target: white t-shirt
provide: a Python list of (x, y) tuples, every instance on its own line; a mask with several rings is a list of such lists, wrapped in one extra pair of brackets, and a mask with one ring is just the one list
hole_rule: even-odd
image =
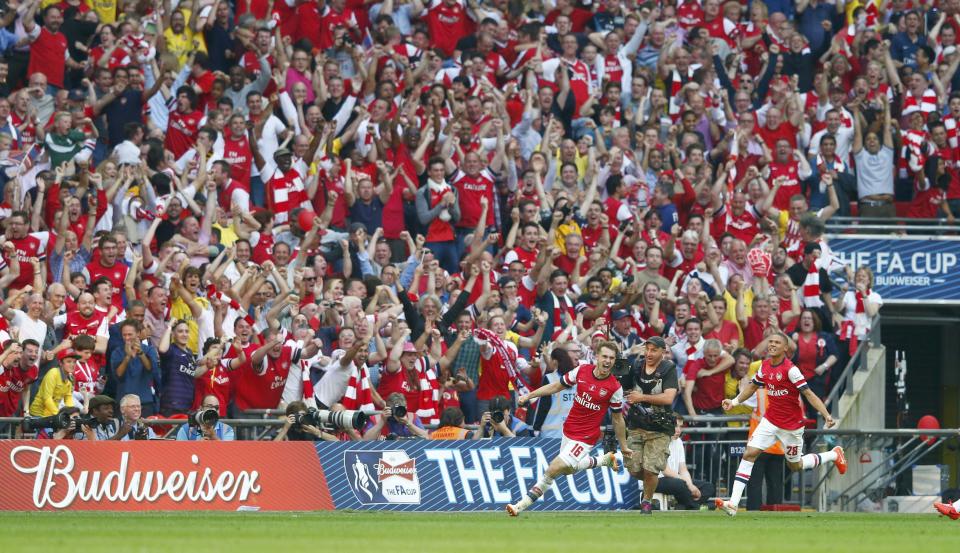
[[(677, 437), (671, 440), (668, 450), (667, 468), (668, 468), (675, 473), (679, 473), (679, 471), (681, 464), (685, 464), (685, 455), (683, 441)], [(662, 471), (659, 476), (664, 476)]]
[(19, 334), (18, 339), (21, 343), (27, 339), (32, 339), (42, 346), (45, 340), (47, 331), (47, 326), (45, 322), (41, 320), (34, 321), (24, 312), (20, 310), (13, 310), (13, 325), (19, 329)]
[(341, 400), (346, 391), (350, 376), (352, 372), (353, 364), (352, 362), (345, 367), (341, 366), (340, 360), (346, 354), (345, 350), (339, 349), (332, 352), (331, 361), (324, 369), (324, 374), (315, 387), (314, 394), (316, 400), (329, 408), (334, 404)]
[[(848, 290), (844, 296), (844, 320), (853, 321), (855, 329), (855, 334), (860, 340), (868, 334), (871, 327), (871, 318), (865, 313), (856, 313), (856, 292), (853, 290)], [(868, 303), (875, 304), (879, 307), (883, 306), (883, 300), (881, 296), (878, 292), (871, 290), (870, 294), (864, 298), (864, 306)]]

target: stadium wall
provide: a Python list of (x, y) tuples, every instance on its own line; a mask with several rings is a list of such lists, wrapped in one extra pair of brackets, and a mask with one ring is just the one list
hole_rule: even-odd
[[(322, 443), (290, 442), (108, 442), (0, 441), (0, 510), (93, 510), (110, 511), (241, 510), (296, 511), (344, 509), (410, 511), (471, 511), (500, 510), (532, 486), (559, 451), (560, 439), (522, 438), (506, 440), (441, 441), (421, 440)], [(606, 467), (561, 478), (533, 510), (612, 510), (632, 507), (638, 503), (638, 484), (623, 470), (615, 473)]]

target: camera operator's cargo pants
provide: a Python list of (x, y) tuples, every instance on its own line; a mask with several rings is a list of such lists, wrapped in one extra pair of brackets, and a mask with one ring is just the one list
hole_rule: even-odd
[(627, 445), (633, 452), (632, 457), (624, 459), (625, 466), (631, 474), (637, 475), (644, 471), (656, 474), (660, 472), (665, 468), (669, 454), (669, 448), (672, 435), (661, 432), (639, 429), (629, 429), (627, 437)]

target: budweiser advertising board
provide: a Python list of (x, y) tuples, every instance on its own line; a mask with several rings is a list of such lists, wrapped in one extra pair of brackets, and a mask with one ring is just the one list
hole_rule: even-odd
[(0, 441), (0, 510), (121, 510), (125, 511), (224, 510), (329, 510), (334, 506), (313, 444), (305, 442), (95, 442), (46, 441)]

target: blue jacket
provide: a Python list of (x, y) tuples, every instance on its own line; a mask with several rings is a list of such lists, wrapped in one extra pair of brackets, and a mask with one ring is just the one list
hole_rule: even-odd
[(161, 369), (158, 352), (154, 346), (148, 342), (141, 342), (142, 351), (146, 354), (151, 364), (151, 370), (147, 371), (138, 356), (130, 360), (123, 375), (116, 378), (116, 368), (123, 360), (126, 354), (125, 349), (120, 347), (112, 351), (110, 357), (110, 364), (113, 368), (111, 372), (116, 381), (116, 397), (121, 398), (127, 394), (136, 394), (140, 399), (142, 403), (156, 403), (155, 391), (161, 389)]

